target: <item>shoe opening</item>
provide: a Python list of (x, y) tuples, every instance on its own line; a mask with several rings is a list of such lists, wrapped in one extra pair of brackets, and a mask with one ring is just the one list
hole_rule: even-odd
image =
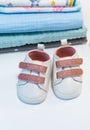
[(31, 59), (34, 60), (40, 61), (44, 62), (50, 59), (49, 55), (46, 53), (42, 51), (39, 51), (35, 50), (30, 52), (28, 53), (30, 54), (28, 54)]
[(76, 52), (74, 48), (72, 47), (68, 47), (70, 46), (66, 47), (62, 47), (58, 49), (57, 48), (56, 55), (59, 56), (60, 58), (64, 57), (73, 56), (75, 53)]

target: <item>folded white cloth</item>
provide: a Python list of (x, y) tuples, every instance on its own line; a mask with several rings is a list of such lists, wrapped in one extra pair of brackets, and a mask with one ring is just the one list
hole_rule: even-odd
[(0, 5), (3, 6), (73, 6), (76, 2), (76, 0), (21, 0), (23, 1), (19, 0), (0, 0)]
[(33, 7), (29, 6), (25, 7), (0, 7), (0, 13), (30, 13), (35, 12), (33, 13), (40, 12), (71, 12), (80, 11), (81, 7), (79, 3), (78, 4), (72, 7), (65, 7), (61, 6), (49, 7)]

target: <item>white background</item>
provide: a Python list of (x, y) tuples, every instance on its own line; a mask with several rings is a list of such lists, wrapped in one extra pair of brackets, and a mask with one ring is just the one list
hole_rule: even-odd
[[(16, 87), (16, 79), (18, 71), (18, 66), (19, 62), (23, 60), (25, 56), (26, 52), (11, 53), (5, 54), (0, 54), (0, 130), (90, 130), (90, 49), (89, 45), (90, 27), (90, 21), (89, 17), (90, 9), (90, 1), (88, 0), (83, 0), (81, 1), (83, 16), (84, 20), (84, 24), (87, 26), (88, 30), (88, 41), (86, 45), (82, 45), (74, 46), (78, 52), (81, 57), (83, 57), (84, 62), (82, 66), (83, 72), (84, 70), (83, 79), (82, 92), (80, 96), (77, 98), (72, 100), (66, 101), (61, 100), (55, 97), (55, 96), (52, 91), (51, 86), (50, 84), (49, 86), (49, 91), (48, 95), (46, 99), (42, 104), (38, 105), (28, 105), (23, 103), (17, 98)], [(45, 51), (49, 52), (51, 58), (55, 49), (56, 48), (52, 49), (48, 49)]]

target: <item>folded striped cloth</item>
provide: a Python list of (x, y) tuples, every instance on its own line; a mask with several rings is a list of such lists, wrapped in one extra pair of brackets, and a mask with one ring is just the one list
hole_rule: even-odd
[(76, 1), (77, 0), (0, 0), (0, 5), (3, 6), (71, 6), (75, 5)]
[(71, 12), (80, 11), (81, 8), (80, 3), (76, 3), (75, 6), (69, 7), (64, 6), (60, 6), (46, 7), (34, 7), (28, 6), (24, 7), (26, 6), (22, 7), (14, 7), (16, 6), (11, 7), (7, 6), (9, 7), (2, 7), (4, 6), (0, 7), (0, 13), (29, 13), (36, 12), (34, 13), (39, 12)]

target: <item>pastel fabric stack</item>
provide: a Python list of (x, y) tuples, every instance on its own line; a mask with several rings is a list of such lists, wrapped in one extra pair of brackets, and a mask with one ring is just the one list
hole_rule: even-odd
[[(80, 3), (75, 0), (22, 0), (24, 1), (16, 0), (1, 0), (0, 3), (0, 48), (25, 45), (26, 43), (35, 44), (39, 42), (48, 42), (60, 40), (65, 39), (71, 39), (75, 38), (86, 37), (86, 29), (83, 24), (83, 20), (82, 15)], [(22, 36), (24, 40), (20, 40), (22, 39)]]

